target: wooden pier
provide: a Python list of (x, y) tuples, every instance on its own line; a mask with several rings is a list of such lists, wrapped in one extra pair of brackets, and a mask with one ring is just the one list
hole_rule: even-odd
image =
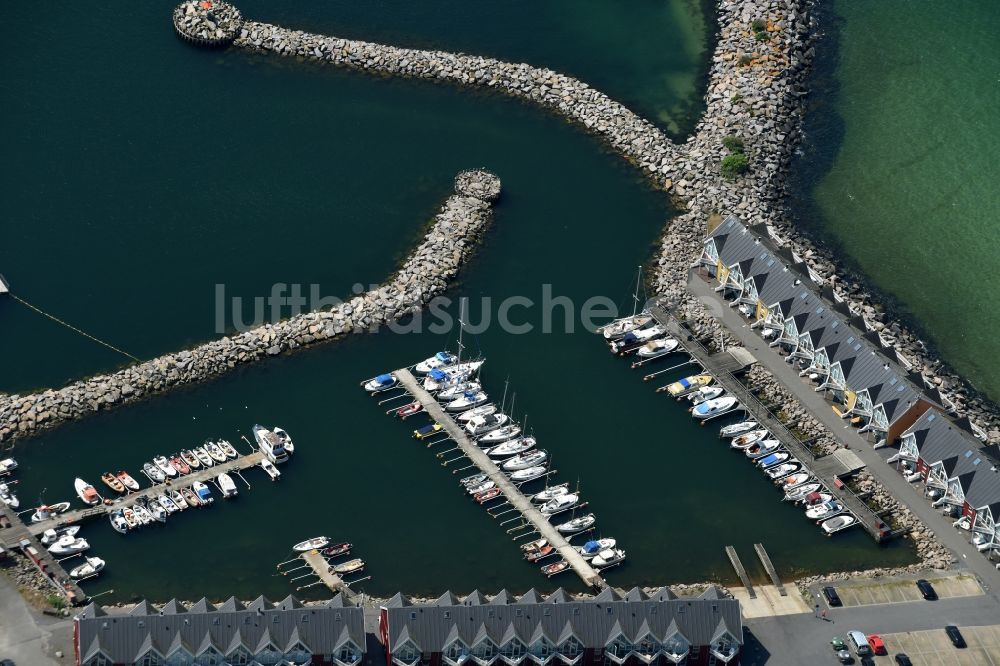
[(449, 436), (476, 467), (496, 484), (512, 507), (518, 511), (557, 552), (568, 563), (586, 585), (602, 589), (607, 585), (599, 573), (572, 547), (564, 536), (556, 530), (550, 522), (495, 463), (468, 437), (466, 433), (421, 385), (408, 369), (399, 369), (393, 373), (403, 388), (417, 401), (421, 403), (428, 414), (434, 421), (442, 426)]
[(761, 543), (755, 543), (754, 548), (760, 560), (778, 592), (782, 596), (787, 596), (787, 592), (782, 584), (770, 559), (769, 556)]
[(151, 498), (173, 489), (188, 486), (196, 482), (207, 483), (222, 473), (239, 472), (260, 464), (263, 459), (263, 453), (256, 451), (247, 455), (241, 455), (234, 459), (205, 468), (197, 469), (186, 475), (174, 477), (164, 482), (113, 499), (111, 505), (103, 504), (58, 514), (45, 521), (28, 525), (27, 530), (36, 536), (48, 529), (70, 524), (75, 524), (91, 518), (105, 516), (115, 511), (129, 506), (140, 498)]
[(756, 599), (756, 594), (748, 575), (733, 546), (729, 545), (725, 549), (731, 563), (746, 589), (751, 599)]
[(55, 590), (71, 605), (77, 605), (85, 602), (87, 595), (70, 577), (68, 573), (60, 564), (27, 528), (14, 511), (3, 502), (0, 502), (0, 511), (10, 526), (0, 529), (0, 542), (7, 550), (20, 552), (30, 559), (52, 584)]
[(710, 353), (679, 321), (660, 305), (651, 305), (649, 312), (659, 324), (665, 327), (669, 335), (678, 340), (687, 353), (731, 395), (737, 398), (748, 417), (757, 421), (762, 428), (766, 428), (801, 464), (804, 470), (814, 477), (858, 519), (858, 523), (879, 543), (890, 536), (889, 529), (873, 510), (840, 481), (832, 468), (817, 461), (810, 447), (796, 436), (758, 400), (756, 396), (728, 370), (730, 362), (720, 363), (724, 355)]
[(319, 551), (313, 550), (303, 554), (301, 558), (313, 571), (320, 580), (329, 590), (335, 594), (347, 589), (347, 585), (340, 576), (331, 572), (329, 564)]

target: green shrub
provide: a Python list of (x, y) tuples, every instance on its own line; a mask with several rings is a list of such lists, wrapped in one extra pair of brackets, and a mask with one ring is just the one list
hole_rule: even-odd
[(737, 93), (731, 97), (730, 101), (735, 104), (740, 102), (743, 100), (743, 96), (741, 94)]
[(754, 33), (755, 40), (759, 42), (762, 41), (768, 41), (770, 38), (770, 34), (765, 31), (759, 31)]
[(762, 19), (757, 19), (752, 22), (751, 27), (754, 32), (762, 32), (766, 30), (766, 22)]
[(748, 161), (746, 155), (742, 153), (734, 153), (723, 158), (721, 165), (721, 169), (722, 175), (728, 179), (734, 179), (738, 176), (746, 172), (748, 168)]
[(731, 153), (744, 153), (744, 143), (742, 139), (736, 136), (731, 135), (723, 138), (722, 143), (725, 148)]
[(48, 596), (47, 601), (53, 608), (58, 609), (63, 609), (66, 605), (65, 599), (61, 596), (57, 594), (53, 594)]
[(738, 66), (747, 66), (751, 63), (752, 59), (750, 55), (741, 55), (738, 61)]

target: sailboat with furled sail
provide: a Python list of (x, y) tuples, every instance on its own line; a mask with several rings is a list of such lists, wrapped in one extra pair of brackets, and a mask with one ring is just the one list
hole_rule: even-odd
[(617, 319), (596, 329), (595, 332), (601, 334), (609, 343), (623, 337), (628, 333), (646, 325), (652, 320), (652, 316), (646, 311), (638, 311), (639, 301), (639, 292), (642, 286), (642, 268), (640, 264), (638, 271), (635, 290), (633, 296), (633, 312), (631, 316)]
[(448, 366), (433, 368), (425, 375), (422, 384), (424, 389), (433, 393), (452, 386), (470, 381), (475, 377), (486, 359), (462, 362), (462, 357), (464, 350), (463, 338), (464, 330), (464, 311), (465, 299), (460, 299), (459, 333), (458, 348), (453, 363)]

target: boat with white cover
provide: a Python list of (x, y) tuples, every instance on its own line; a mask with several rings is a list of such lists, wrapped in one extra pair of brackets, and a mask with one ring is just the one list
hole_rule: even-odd
[(506, 414), (500, 413), (497, 413), (482, 417), (477, 417), (471, 420), (466, 424), (465, 428), (468, 433), (475, 438), (477, 438), (487, 433), (500, 428), (508, 424), (510, 420)]
[(670, 338), (662, 338), (650, 341), (640, 347), (637, 351), (637, 356), (643, 359), (652, 359), (672, 353), (678, 348), (680, 343), (676, 339)]
[(757, 422), (752, 420), (748, 420), (725, 426), (720, 429), (720, 437), (725, 438), (732, 438), (743, 434), (752, 431), (757, 428)]
[(536, 449), (531, 451), (520, 454), (503, 462), (501, 466), (504, 471), (510, 472), (527, 469), (543, 463), (547, 459), (548, 455), (545, 450)]
[(238, 494), (238, 490), (234, 481), (227, 473), (223, 473), (216, 476), (216, 481), (218, 484), (224, 498), (228, 498), (236, 496)]
[(328, 537), (324, 536), (316, 537), (297, 543), (293, 546), (293, 550), (299, 552), (305, 552), (326, 547), (330, 541)]
[(625, 560), (626, 556), (625, 551), (621, 549), (616, 549), (612, 548), (601, 551), (590, 561), (592, 567), (599, 569), (606, 568), (620, 564)]
[(544, 503), (558, 496), (569, 493), (568, 487), (569, 483), (563, 483), (550, 486), (528, 498), (533, 502), (540, 503)]
[(800, 465), (796, 463), (782, 463), (765, 470), (765, 474), (772, 479), (779, 479), (800, 470)]
[(547, 502), (539, 508), (540, 512), (547, 517), (558, 514), (571, 508), (577, 504), (580, 498), (578, 494), (574, 493), (569, 493), (560, 495)]
[[(252, 429), (253, 434), (260, 450), (271, 463), (278, 464), (286, 463), (289, 458), (289, 452), (285, 449), (283, 440), (274, 432), (256, 423)], [(210, 455), (213, 449), (208, 448)]]
[(97, 557), (86, 557), (84, 563), (73, 568), (69, 573), (70, 577), (77, 580), (90, 577), (98, 574), (105, 568), (105, 561)]
[(702, 387), (686, 396), (688, 401), (695, 405), (700, 404), (708, 400), (716, 398), (722, 395), (725, 391), (722, 387), (716, 386), (709, 386), (705, 387)]
[(515, 438), (521, 434), (521, 425), (514, 423), (494, 430), (479, 438), (477, 442), (479, 446), (490, 446), (497, 445)]
[(732, 396), (724, 396), (703, 402), (694, 407), (691, 413), (694, 418), (702, 420), (712, 418), (724, 414), (738, 406), (738, 402), (736, 398)]
[(414, 366), (414, 371), (419, 374), (423, 375), (428, 373), (434, 369), (446, 367), (453, 365), (457, 360), (457, 356), (446, 351), (438, 351), (435, 355), (424, 360), (418, 363)]
[(497, 411), (497, 406), (492, 403), (482, 405), (461, 413), (455, 416), (455, 420), (461, 425), (476, 417), (483, 416), (487, 416), (493, 414)]
[(467, 391), (457, 398), (449, 402), (445, 406), (445, 410), (449, 412), (461, 412), (487, 403), (489, 399), (487, 393), (481, 391)]
[(522, 437), (515, 440), (509, 441), (490, 449), (487, 453), (490, 458), (503, 458), (519, 454), (529, 450), (535, 446), (536, 442), (535, 437)]
[(515, 483), (524, 483), (541, 477), (545, 475), (547, 471), (546, 467), (542, 465), (538, 465), (519, 470), (509, 474), (510, 478)]
[(807, 518), (815, 520), (824, 520), (835, 516), (843, 512), (846, 508), (836, 500), (832, 500), (808, 507), (805, 513)]
[(150, 462), (143, 463), (142, 469), (143, 473), (154, 483), (162, 483), (166, 477), (164, 471), (154, 464)]
[(856, 518), (851, 514), (845, 513), (828, 519), (820, 523), (820, 526), (827, 535), (833, 534), (849, 527), (856, 523)]
[(563, 534), (575, 534), (591, 528), (596, 524), (596, 519), (595, 514), (592, 513), (580, 516), (555, 526), (558, 531)]
[(55, 543), (48, 547), (48, 551), (55, 557), (63, 557), (83, 552), (89, 549), (89, 543), (84, 539), (66, 535), (57, 540)]

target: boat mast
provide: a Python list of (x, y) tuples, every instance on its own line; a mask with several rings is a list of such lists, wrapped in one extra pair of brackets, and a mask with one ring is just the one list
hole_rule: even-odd
[(460, 327), (458, 345), (458, 351), (456, 365), (460, 365), (461, 361), (462, 353), (464, 349), (463, 341), (464, 323), (463, 319), (464, 315), (464, 301), (460, 296), (460, 308), (459, 319), (458, 319)]
[(506, 402), (506, 396), (508, 388), (509, 382), (509, 376), (508, 379), (505, 379), (505, 386), (501, 406), (501, 410), (502, 414), (505, 410)]
[(636, 288), (633, 297), (634, 304), (633, 305), (633, 318), (637, 313), (639, 300), (638, 295), (640, 288), (641, 284), (642, 270), (642, 265), (639, 265), (638, 270)]

